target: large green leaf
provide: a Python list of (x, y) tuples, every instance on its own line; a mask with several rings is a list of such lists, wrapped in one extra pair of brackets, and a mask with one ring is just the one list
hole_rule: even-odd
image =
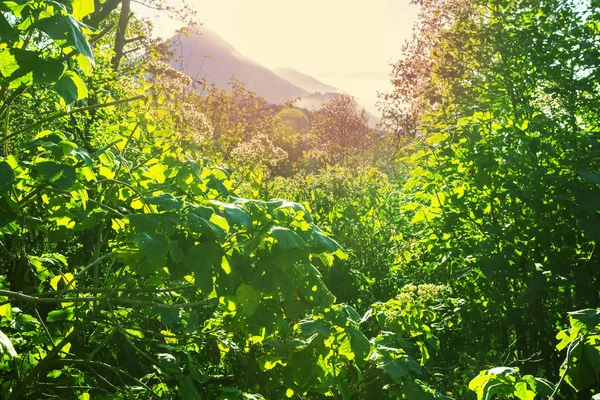
[[(18, 35), (16, 31), (9, 22), (6, 18), (3, 13), (0, 12), (0, 42), (12, 42), (18, 40)], [(2, 65), (2, 63), (0, 60), (0, 70)]]
[(365, 335), (358, 329), (353, 326), (347, 326), (346, 330), (350, 339), (351, 346), (352, 350), (355, 355), (356, 359), (363, 361), (369, 357), (371, 353), (371, 344)]
[(9, 50), (5, 49), (0, 52), (0, 74), (5, 78), (11, 77), (13, 73), (19, 69), (19, 64), (15, 56)]
[(297, 328), (303, 336), (307, 337), (313, 335), (314, 333), (318, 333), (322, 335), (326, 338), (331, 334), (330, 324), (322, 320), (305, 319), (301, 321), (297, 324)]
[(200, 216), (195, 213), (188, 213), (187, 218), (189, 228), (196, 232), (205, 234), (208, 239), (214, 241), (222, 241), (225, 237), (225, 230), (221, 227), (209, 220)]
[(585, 324), (588, 329), (593, 329), (600, 324), (600, 311), (596, 309), (584, 309), (568, 313), (569, 317), (573, 320)]
[(76, 101), (86, 98), (88, 95), (88, 91), (84, 83), (81, 79), (76, 73), (71, 71), (66, 71), (60, 79), (56, 84), (55, 89), (60, 96), (64, 99), (67, 104), (70, 104)]
[(26, 50), (18, 48), (14, 48), (9, 50), (0, 51), (0, 73), (10, 82), (21, 82), (18, 84), (28, 83), (32, 81), (35, 83), (51, 83), (55, 82), (60, 78), (64, 71), (65, 67), (64, 63), (58, 59), (47, 59), (41, 56), (39, 52), (31, 50)]
[(67, 320), (72, 320), (74, 317), (74, 312), (72, 308), (65, 308), (67, 309), (62, 309), (50, 311), (47, 316), (47, 321), (49, 322), (53, 322)]
[(517, 382), (515, 385), (515, 395), (518, 399), (523, 400), (534, 400), (536, 396), (536, 392), (532, 390), (531, 389), (526, 382)]
[(327, 236), (323, 234), (321, 230), (316, 227), (315, 225), (311, 224), (313, 228), (311, 239), (311, 245), (315, 247), (317, 251), (321, 251), (334, 252), (342, 247), (339, 244)]
[(271, 235), (276, 239), (278, 246), (285, 250), (294, 249), (294, 248), (306, 246), (306, 243), (300, 236), (290, 229), (278, 226), (273, 226), (270, 231)]
[(170, 241), (168, 237), (159, 233), (142, 232), (135, 235), (135, 240), (145, 256), (148, 263), (140, 272), (145, 273), (152, 272), (162, 267), (166, 266), (167, 256), (169, 249)]
[(194, 275), (195, 284), (206, 294), (212, 293), (213, 288), (213, 276), (216, 269), (221, 266), (223, 254), (223, 250), (219, 244), (211, 241), (196, 245), (189, 250), (185, 260), (185, 265)]
[(169, 193), (164, 193), (154, 196), (146, 197), (145, 199), (146, 203), (156, 205), (160, 208), (164, 210), (178, 210), (183, 206), (183, 202)]
[(40, 20), (34, 24), (34, 27), (39, 29), (45, 33), (55, 41), (66, 40), (67, 45), (71, 46), (77, 51), (94, 63), (94, 57), (92, 49), (80, 27), (80, 23), (71, 16), (56, 14), (56, 15)]
[(401, 355), (400, 357), (390, 361), (386, 362), (380, 366), (396, 383), (403, 383), (404, 379), (408, 378), (412, 373), (420, 373), (420, 368), (418, 362), (412, 358), (406, 355)]
[(192, 379), (188, 377), (181, 376), (179, 379), (179, 395), (182, 400), (202, 400), (202, 397), (198, 391)]
[(3, 161), (0, 164), (0, 193), (4, 193), (9, 189), (11, 184), (15, 181), (15, 175), (13, 170), (7, 162)]
[(74, 167), (67, 165), (61, 164), (51, 161), (44, 161), (38, 163), (34, 166), (34, 170), (56, 187), (65, 190), (70, 188), (75, 182), (77, 178), (76, 171)]
[(188, 368), (192, 379), (201, 384), (206, 383), (209, 379), (209, 377), (200, 365), (200, 364), (192, 360), (189, 360)]
[(406, 399), (415, 400), (434, 400), (437, 398), (432, 394), (427, 392), (419, 385), (413, 381), (409, 380), (404, 384), (403, 389), (403, 393)]
[(254, 314), (258, 307), (262, 298), (262, 294), (251, 286), (243, 284), (239, 286), (236, 292), (236, 296), (238, 300), (239, 309), (246, 317), (250, 317)]
[(223, 213), (225, 217), (230, 225), (241, 225), (251, 229), (252, 223), (252, 217), (250, 213), (243, 208), (235, 204), (231, 204), (218, 201), (210, 201), (214, 204), (223, 208)]
[(586, 388), (598, 381), (600, 372), (600, 350), (598, 347), (582, 342), (577, 343), (571, 351), (571, 358), (566, 377), (566, 382), (578, 391)]
[(81, 20), (88, 15), (95, 11), (95, 1), (89, 0), (73, 0), (72, 5), (72, 16), (78, 20)]

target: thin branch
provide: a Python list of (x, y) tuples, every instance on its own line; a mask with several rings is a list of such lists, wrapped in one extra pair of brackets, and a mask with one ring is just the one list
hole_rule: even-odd
[(67, 289), (74, 283), (75, 283), (76, 278), (77, 279), (87, 271), (92, 268), (99, 263), (109, 257), (114, 255), (114, 253), (108, 253), (98, 258), (91, 263), (85, 267), (75, 275), (73, 277), (65, 286), (59, 293), (59, 297), (62, 297)]
[(145, 39), (146, 37), (145, 35), (141, 35), (139, 36), (133, 37), (125, 40), (125, 44), (128, 44)]
[[(190, 289), (198, 289), (199, 285), (186, 285), (182, 286), (167, 288), (137, 288), (139, 289), (129, 288), (90, 288), (66, 290), (63, 294), (84, 294), (82, 293), (91, 294), (104, 294), (117, 292), (120, 293), (131, 293), (136, 294), (143, 293), (150, 294), (174, 292)], [(54, 297), (63, 291), (50, 291), (42, 293), (30, 295), (34, 297)]]
[(144, 48), (141, 46), (137, 46), (139, 47), (136, 47), (132, 49), (127, 50), (123, 52), (123, 56), (134, 52), (140, 50)]
[(104, 377), (100, 374), (90, 365), (87, 366), (87, 367), (94, 375), (108, 386), (114, 391), (117, 392), (118, 390), (119, 389), (115, 386)]
[(120, 138), (99, 149), (95, 151), (91, 154), (89, 155), (92, 157), (98, 156), (104, 153), (105, 151), (119, 143), (123, 141), (123, 138)]
[(91, 38), (89, 42), (93, 45), (97, 42), (103, 37), (112, 31), (116, 25), (115, 23), (110, 23), (112, 24), (107, 25), (101, 32)]
[[(81, 365), (87, 367), (92, 366), (96, 366), (104, 368), (109, 370), (113, 372), (120, 377), (122, 376), (132, 381), (138, 385), (144, 387), (148, 391), (148, 395), (152, 398), (155, 398), (155, 395), (150, 387), (149, 387), (144, 383), (127, 372), (113, 365), (98, 361), (90, 361), (82, 359), (56, 359), (51, 362), (59, 364), (64, 364)], [(121, 380), (124, 385), (126, 384)]]
[(114, 209), (102, 203), (92, 199), (88, 199), (88, 202), (95, 204), (104, 209), (120, 217), (121, 218), (123, 218), (125, 215)]
[(146, 95), (139, 95), (129, 98), (101, 104), (97, 104), (75, 109), (62, 112), (49, 117), (45, 118), (18, 131), (3, 137), (0, 140), (0, 145), (7, 141), (13, 138), (35, 129), (49, 122), (62, 117), (79, 113), (82, 113), (90, 110), (104, 108), (124, 104), (138, 100), (146, 99)]
[(565, 378), (568, 371), (571, 354), (575, 346), (579, 345), (583, 341), (583, 337), (581, 335), (578, 339), (570, 343), (568, 347), (567, 352), (566, 358), (563, 364), (566, 367), (561, 375), (559, 382), (556, 385), (554, 390), (552, 394), (549, 398), (549, 400), (553, 400), (558, 393), (561, 385)]
[(10, 97), (5, 101), (3, 103), (2, 107), (0, 107), (0, 117), (7, 111), (9, 106), (11, 105), (13, 101), (28, 89), (30, 87), (24, 86), (13, 91)]
[(53, 346), (57, 345), (56, 344), (42, 318), (37, 309), (35, 311), (40, 323), (44, 329), (44, 330)]
[(21, 293), (14, 292), (6, 290), (0, 290), (0, 295), (35, 304), (53, 304), (76, 303), (101, 302), (108, 302), (119, 305), (123, 305), (147, 307), (152, 307), (160, 309), (168, 309), (191, 308), (210, 304), (216, 301), (216, 298), (209, 298), (194, 302), (184, 303), (176, 303), (170, 304), (149, 302), (145, 301), (112, 297), (80, 297), (58, 298), (41, 298), (35, 297)]

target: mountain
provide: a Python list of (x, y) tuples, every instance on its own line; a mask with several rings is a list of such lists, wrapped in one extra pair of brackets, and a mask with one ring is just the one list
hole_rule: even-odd
[[(197, 80), (205, 77), (208, 83), (214, 82), (218, 87), (229, 88), (229, 82), (232, 75), (244, 83), (245, 87), (272, 103), (299, 98), (298, 107), (309, 109), (318, 109), (330, 98), (343, 92), (336, 88), (321, 82), (314, 78), (291, 68), (278, 68), (273, 71), (264, 67), (240, 53), (217, 33), (203, 26), (199, 28), (189, 29), (186, 35), (175, 35), (168, 41), (170, 50), (174, 55), (169, 65)], [(372, 128), (378, 121), (376, 117), (369, 113), (369, 124)]]
[(318, 92), (323, 93), (342, 93), (339, 89), (321, 82), (318, 80), (312, 77), (302, 73), (292, 68), (275, 68), (273, 70), (276, 74), (297, 86), (309, 92), (314, 93)]
[(234, 75), (245, 84), (246, 88), (250, 89), (269, 102), (276, 103), (286, 99), (291, 99), (308, 95), (308, 91), (295, 85), (266, 68), (244, 56), (215, 32), (203, 26), (199, 32), (190, 31), (187, 36), (183, 35), (177, 35), (170, 39), (170, 50), (174, 52), (176, 59), (171, 61), (171, 65), (194, 79), (206, 78), (209, 83), (214, 82), (218, 87), (227, 88), (230, 77)]

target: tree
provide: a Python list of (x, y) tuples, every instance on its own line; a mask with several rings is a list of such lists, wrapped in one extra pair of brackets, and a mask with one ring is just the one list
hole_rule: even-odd
[(369, 138), (368, 117), (367, 113), (358, 103), (354, 97), (344, 94), (333, 96), (322, 107), (314, 112), (309, 133), (315, 141), (316, 147), (327, 152), (330, 157), (336, 162), (347, 160), (350, 155), (365, 148), (368, 143)]
[(413, 200), (405, 205), (414, 230), (408, 237), (421, 245), (413, 254), (415, 271), (426, 272), (431, 281), (447, 283), (470, 304), (463, 312), (464, 333), (442, 337), (448, 355), (467, 340), (471, 355), (494, 364), (510, 362), (520, 364), (524, 373), (547, 376), (556, 382), (561, 360), (554, 351), (554, 326), (564, 326), (567, 312), (580, 308), (597, 307), (598, 263), (598, 208), (589, 202), (600, 194), (596, 180), (600, 157), (595, 143), (600, 95), (595, 82), (599, 65), (597, 16), (570, 2), (538, 1), (468, 2), (452, 1), (424, 2), (422, 19), (416, 38), (407, 48), (408, 57), (396, 64), (394, 71), (394, 91), (387, 96), (386, 121), (402, 135), (416, 138), (405, 150), (412, 177), (405, 186), (407, 198)]

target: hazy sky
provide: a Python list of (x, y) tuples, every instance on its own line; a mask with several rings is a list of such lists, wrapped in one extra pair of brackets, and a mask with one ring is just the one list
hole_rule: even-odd
[[(242, 54), (266, 67), (291, 67), (350, 93), (356, 96), (370, 111), (374, 111), (377, 91), (386, 91), (389, 85), (390, 63), (399, 57), (402, 43), (411, 36), (418, 9), (405, 0), (188, 0), (198, 11), (198, 21), (218, 33)], [(181, 23), (137, 6), (135, 10), (153, 18), (157, 34), (168, 38)]]

